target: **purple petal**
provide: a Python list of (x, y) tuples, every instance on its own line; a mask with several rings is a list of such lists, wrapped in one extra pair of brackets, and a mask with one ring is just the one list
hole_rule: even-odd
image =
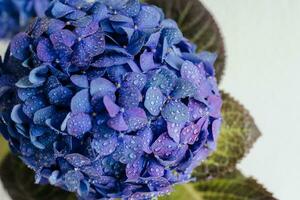
[(76, 38), (77, 39), (76, 35), (69, 30), (65, 29), (62, 30), (57, 32), (56, 32), (50, 35), (50, 39), (52, 43), (55, 47), (60, 46), (58, 45), (63, 44), (68, 47), (72, 47), (75, 42)]
[(83, 89), (74, 95), (71, 101), (71, 111), (74, 113), (78, 113), (82, 112), (84, 113), (88, 113), (92, 111), (92, 107), (90, 103), (90, 97), (89, 90), (87, 89)]
[(83, 39), (84, 47), (85, 51), (87, 52), (89, 56), (94, 57), (103, 53), (105, 48), (105, 46), (104, 33), (101, 31), (99, 31), (88, 37)]
[(134, 180), (139, 178), (142, 171), (144, 167), (144, 164), (145, 162), (143, 157), (140, 158), (134, 162), (129, 164), (127, 164), (126, 169), (126, 175), (129, 180)]
[(58, 32), (62, 30), (65, 26), (65, 22), (62, 21), (57, 19), (50, 19), (48, 26), (47, 34), (48, 33), (50, 35), (56, 32)]
[(79, 138), (83, 136), (84, 134), (92, 129), (92, 125), (91, 118), (88, 114), (82, 113), (78, 113), (76, 114), (72, 114), (70, 117), (70, 119), (68, 119), (67, 124), (68, 133), (73, 136)]
[(120, 112), (117, 116), (111, 119), (107, 122), (107, 125), (111, 128), (117, 131), (124, 131), (128, 130), (129, 127), (128, 126), (125, 121), (123, 117), (123, 114), (121, 113)]
[(100, 58), (93, 63), (92, 62), (92, 66), (100, 68), (106, 67), (110, 67), (116, 65), (121, 65), (125, 64), (131, 60), (131, 58), (127, 56), (118, 54), (107, 54), (100, 57)]
[(70, 78), (70, 79), (74, 85), (75, 85), (81, 88), (88, 88), (89, 86), (89, 84), (88, 79), (86, 75), (72, 75)]
[(215, 72), (214, 68), (214, 64), (217, 58), (217, 54), (216, 53), (212, 53), (205, 51), (202, 52), (198, 55), (200, 59), (204, 62), (205, 65), (205, 69), (208, 74), (212, 76), (214, 76)]
[(130, 69), (134, 72), (141, 73), (141, 71), (137, 64), (133, 61), (132, 60), (128, 60), (127, 64), (129, 65)]
[(181, 69), (181, 77), (184, 79), (188, 80), (192, 82), (197, 86), (199, 86), (201, 85), (204, 80), (205, 82), (206, 77), (205, 76), (205, 72), (201, 71), (199, 68), (189, 61), (185, 61), (182, 66)]
[(190, 99), (188, 105), (190, 115), (190, 119), (191, 121), (195, 121), (198, 120), (198, 119), (208, 115), (208, 109), (206, 105), (202, 103), (192, 99)]
[(146, 72), (153, 69), (157, 67), (158, 66), (154, 63), (154, 59), (153, 55), (154, 56), (153, 52), (148, 52), (146, 49), (143, 53), (142, 55), (141, 53), (140, 60), (140, 66), (144, 73), (145, 72)]
[(209, 110), (210, 116), (215, 117), (213, 118), (217, 118), (221, 117), (222, 100), (221, 97), (214, 95), (213, 96), (209, 96), (208, 99)]
[(162, 177), (164, 174), (165, 169), (164, 166), (161, 165), (155, 161), (151, 160), (149, 163), (149, 164), (147, 168), (149, 170), (147, 170), (149, 175), (152, 177)]
[(180, 142), (184, 144), (189, 144), (191, 145), (195, 143), (195, 142), (198, 138), (201, 130), (201, 126), (197, 124), (191, 123), (193, 124), (191, 124), (183, 129), (180, 136)]
[(40, 60), (46, 62), (52, 62), (55, 58), (55, 53), (53, 49), (53, 47), (49, 39), (45, 38), (45, 39), (40, 40), (37, 46), (37, 55)]
[(180, 135), (181, 131), (183, 128), (185, 124), (186, 123), (178, 123), (180, 124), (175, 123), (167, 122), (168, 135), (177, 143), (181, 142), (180, 141)]
[(128, 125), (130, 131), (136, 131), (142, 128), (147, 125), (148, 122), (146, 114), (143, 109), (139, 108), (131, 108), (127, 110), (126, 110), (124, 114), (124, 118), (126, 122)]
[(140, 90), (142, 90), (144, 87), (146, 83), (147, 79), (146, 75), (142, 73), (134, 72), (131, 72), (127, 73), (124, 79), (124, 83), (122, 83), (126, 85), (124, 86), (129, 86), (133, 85), (139, 89)]
[(140, 130), (137, 133), (137, 137), (138, 135), (141, 139), (142, 138), (143, 151), (147, 153), (147, 154), (151, 154), (152, 152), (152, 150), (150, 148), (151, 142), (152, 144), (153, 137), (153, 133), (151, 129), (152, 128), (146, 127), (144, 129)]
[(152, 115), (157, 116), (160, 114), (161, 110), (165, 100), (165, 98), (160, 89), (156, 88), (149, 88), (146, 93), (144, 104), (145, 107)]
[(104, 96), (103, 100), (104, 106), (105, 104), (106, 109), (108, 112), (111, 118), (112, 117), (116, 117), (117, 115), (120, 111), (120, 107), (114, 103), (110, 97), (108, 96)]
[(99, 92), (100, 92), (104, 95), (103, 96), (111, 92), (115, 93), (116, 89), (116, 87), (113, 83), (106, 79), (102, 78), (98, 78), (93, 80), (92, 79), (90, 86), (90, 92), (92, 96), (96, 93)]

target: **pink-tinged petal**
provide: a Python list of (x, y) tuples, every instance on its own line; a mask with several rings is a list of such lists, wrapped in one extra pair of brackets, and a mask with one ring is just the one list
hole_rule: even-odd
[(146, 126), (148, 122), (146, 114), (144, 110), (140, 108), (131, 108), (127, 110), (126, 110), (124, 114), (124, 118), (126, 122), (128, 125), (130, 131), (136, 131)]
[(188, 80), (192, 82), (197, 86), (200, 86), (203, 81), (205, 81), (206, 77), (205, 76), (205, 72), (200, 70), (198, 67), (191, 62), (190, 61), (186, 61), (182, 64), (181, 69), (181, 77), (184, 79)]
[(126, 165), (126, 175), (129, 180), (134, 180), (139, 178), (144, 167), (145, 161), (143, 157), (140, 158), (134, 162)]
[(120, 112), (117, 116), (109, 120), (108, 119), (107, 125), (111, 128), (117, 131), (124, 131), (128, 130), (129, 127), (128, 126), (125, 121), (123, 117), (123, 114), (121, 113)]
[(176, 142), (179, 143), (180, 141), (180, 135), (181, 131), (183, 128), (185, 124), (186, 123), (177, 123), (167, 122), (168, 135)]
[(220, 96), (212, 95), (214, 96), (209, 96), (208, 99), (209, 110), (210, 116), (215, 117), (213, 118), (217, 118), (221, 117), (222, 100)]
[(191, 144), (191, 145), (195, 143), (195, 142), (198, 138), (201, 130), (201, 126), (197, 124), (191, 123), (193, 124), (191, 124), (183, 129), (181, 132), (180, 138), (180, 142), (184, 144)]
[(195, 121), (205, 116), (208, 116), (209, 112), (208, 113), (208, 108), (205, 104), (192, 99), (190, 99), (188, 105), (190, 116), (191, 121)]
[(115, 103), (109, 96), (104, 96), (103, 98), (103, 102), (105, 106), (108, 113), (109, 113), (110, 117), (116, 117), (117, 115), (120, 111), (120, 107), (117, 105)]

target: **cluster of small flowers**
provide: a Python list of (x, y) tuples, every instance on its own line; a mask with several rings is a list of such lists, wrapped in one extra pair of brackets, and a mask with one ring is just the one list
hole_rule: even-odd
[(222, 101), (217, 87), (213, 65), (217, 55), (208, 52), (196, 53), (196, 47), (184, 37), (175, 22), (164, 17), (162, 10), (154, 6), (141, 3), (137, 0), (101, 0), (91, 3), (84, 0), (54, 0), (46, 11), (46, 17), (36, 19), (28, 26), (26, 31), (18, 34), (12, 40), (4, 61), (1, 65), (0, 90), (1, 120), (0, 131), (9, 142), (11, 149), (31, 168), (36, 172), (36, 182), (42, 184), (50, 184), (75, 193), (82, 199), (122, 198), (127, 199), (147, 199), (169, 193), (173, 185), (189, 181), (192, 170), (214, 150), (221, 123), (221, 109)]

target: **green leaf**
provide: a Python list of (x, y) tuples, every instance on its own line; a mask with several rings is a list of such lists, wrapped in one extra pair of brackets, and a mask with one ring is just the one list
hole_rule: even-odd
[(196, 183), (177, 186), (174, 192), (169, 196), (159, 198), (159, 200), (213, 200), (275, 200), (271, 193), (269, 192), (253, 178), (247, 178), (243, 176), (239, 171), (235, 171), (230, 174), (224, 177), (206, 181)]
[(223, 99), (223, 106), (222, 110), (223, 118), (223, 124), (221, 130), (220, 136), (218, 142), (217, 150), (193, 172), (198, 179), (202, 179), (216, 177), (224, 175), (229, 172), (234, 171), (237, 163), (241, 160), (250, 149), (254, 143), (258, 138), (261, 134), (256, 126), (254, 121), (247, 110), (240, 104), (227, 94), (223, 93), (222, 95)]
[(21, 160), (12, 154), (8, 154), (1, 164), (0, 171), (0, 176), (3, 183), (5, 189), (13, 200), (55, 200), (76, 200), (76, 197), (72, 194), (64, 191), (58, 188), (53, 187), (48, 185), (44, 186), (34, 184), (34, 175), (33, 171), (29, 169), (23, 164)]
[(225, 66), (225, 51), (224, 44), (221, 33), (218, 26), (216, 22), (210, 13), (203, 5), (199, 0), (143, 0), (148, 3), (156, 5), (164, 10), (166, 17), (173, 19), (177, 22), (185, 37), (197, 44), (199, 52), (204, 50), (218, 53), (218, 58), (215, 65), (216, 71), (216, 75), (218, 82), (220, 82)]
[(7, 142), (1, 135), (0, 133), (0, 164), (1, 162), (5, 157), (8, 153), (9, 151), (8, 143)]

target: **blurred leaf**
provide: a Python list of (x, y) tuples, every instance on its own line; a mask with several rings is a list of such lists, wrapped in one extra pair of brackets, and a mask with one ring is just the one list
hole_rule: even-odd
[(277, 200), (268, 191), (253, 178), (247, 178), (243, 176), (240, 172), (235, 171), (230, 174), (224, 177), (206, 181), (196, 183), (177, 186), (174, 192), (169, 196), (159, 198), (159, 200), (221, 200)]
[(225, 66), (225, 51), (223, 39), (218, 26), (216, 22), (210, 13), (202, 4), (199, 0), (143, 0), (148, 3), (156, 5), (164, 10), (166, 17), (170, 18), (176, 21), (178, 24), (185, 37), (197, 44), (199, 52), (204, 50), (218, 53), (218, 58), (215, 65), (216, 71), (216, 75), (218, 82), (220, 82)]
[(8, 143), (6, 141), (1, 135), (0, 133), (0, 164), (1, 162), (5, 157), (9, 151)]
[(0, 176), (3, 183), (5, 189), (13, 200), (74, 200), (77, 198), (72, 194), (64, 191), (58, 188), (53, 187), (48, 185), (44, 186), (34, 184), (34, 175), (33, 171), (29, 169), (15, 156), (11, 154), (8, 154), (1, 164), (0, 171)]
[(258, 138), (261, 135), (253, 119), (245, 108), (231, 97), (230, 95), (224, 93), (222, 94), (223, 100), (223, 106), (222, 111), (223, 119), (223, 123), (218, 141), (217, 150), (205, 161), (195, 170), (194, 175), (199, 179), (211, 178), (225, 175), (227, 173), (235, 170), (236, 165), (245, 155), (250, 149), (254, 143)]

